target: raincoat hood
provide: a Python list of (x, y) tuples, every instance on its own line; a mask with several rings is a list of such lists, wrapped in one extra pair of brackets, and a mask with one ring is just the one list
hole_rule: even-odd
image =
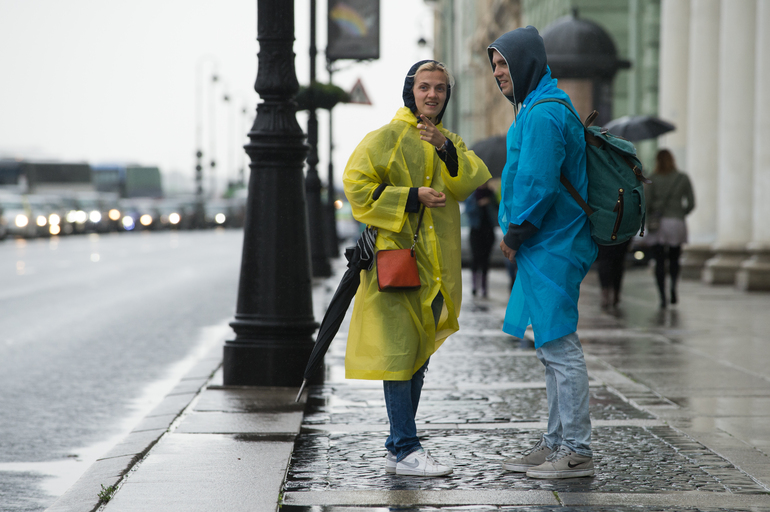
[[(418, 110), (416, 104), (413, 92), (414, 80), (416, 71), (422, 65), (429, 62), (434, 62), (439, 63), (438, 61), (430, 60), (423, 60), (414, 64), (410, 69), (405, 78), (402, 96), (405, 106), (409, 108), (415, 116), (416, 119)], [(451, 94), (451, 84), (447, 83), (447, 93), (446, 100), (440, 113), (438, 114), (436, 124), (440, 123), (449, 101)]]
[(547, 70), (547, 58), (543, 40), (535, 27), (529, 26), (505, 33), (488, 47), (488, 55), (494, 72), (494, 64), (492, 64), (493, 50), (499, 52), (508, 64), (510, 76), (513, 86), (513, 96), (504, 95), (515, 107), (519, 104), (524, 102), (527, 96), (535, 90)]

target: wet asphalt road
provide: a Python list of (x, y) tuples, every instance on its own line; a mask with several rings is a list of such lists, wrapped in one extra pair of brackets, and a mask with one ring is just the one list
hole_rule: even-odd
[(45, 510), (99, 456), (121, 438), (164, 395), (199, 352), (215, 343), (222, 343), (232, 335), (227, 323), (234, 317), (243, 233), (239, 230), (219, 231), (106, 234), (35, 240), (6, 240), (0, 243), (0, 461), (0, 511)]

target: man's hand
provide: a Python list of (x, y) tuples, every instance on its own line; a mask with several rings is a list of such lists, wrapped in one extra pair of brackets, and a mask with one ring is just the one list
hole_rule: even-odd
[(418, 192), (418, 196), (419, 202), (430, 208), (444, 207), (446, 203), (446, 195), (437, 191), (430, 187), (419, 187)]
[(446, 138), (426, 116), (420, 114), (421, 123), (416, 126), (420, 131), (420, 139), (428, 142), (438, 149), (441, 148), (446, 140)]
[(514, 263), (515, 259), (516, 251), (508, 247), (503, 240), (503, 241), (500, 242), (500, 248), (506, 258), (512, 263)]

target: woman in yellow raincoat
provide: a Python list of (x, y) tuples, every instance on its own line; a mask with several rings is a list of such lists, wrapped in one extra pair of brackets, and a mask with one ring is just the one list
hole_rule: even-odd
[(349, 330), (345, 365), (347, 378), (383, 380), (391, 433), (386, 442), (386, 471), (400, 475), (439, 476), (452, 473), (451, 467), (437, 463), (422, 448), (416, 434), (415, 416), (428, 360), (448, 336), (457, 331), (461, 300), (460, 203), (491, 177), (484, 163), (466, 147), (461, 138), (443, 128), (441, 121), (451, 90), (451, 78), (444, 65), (435, 61), (422, 61), (412, 66), (405, 80), (403, 92), (404, 103), (390, 123), (366, 135), (349, 159), (343, 178), (345, 192), (356, 220), (378, 229), (375, 250), (411, 248), (421, 205), (425, 210), (416, 249), (416, 256), (421, 282), (420, 290), (403, 292), (378, 292), (376, 269), (362, 271)]

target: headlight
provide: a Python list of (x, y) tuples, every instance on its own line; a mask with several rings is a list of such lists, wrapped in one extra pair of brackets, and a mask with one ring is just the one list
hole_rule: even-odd
[(74, 217), (76, 223), (81, 224), (85, 223), (88, 217), (88, 216), (85, 211), (81, 210), (79, 210), (75, 212)]
[(124, 216), (122, 220), (122, 223), (125, 229), (130, 231), (134, 229), (135, 225), (133, 218), (129, 216)]
[(222, 224), (226, 221), (226, 217), (225, 214), (221, 213), (219, 213), (215, 215), (215, 222), (218, 224)]
[(169, 223), (173, 224), (174, 225), (178, 224), (181, 220), (181, 216), (177, 213), (173, 213), (169, 214), (168, 219)]
[(51, 224), (49, 227), (49, 231), (51, 235), (58, 235), (61, 231), (61, 229), (59, 225), (57, 224)]
[(97, 223), (101, 221), (102, 216), (100, 212), (95, 210), (90, 212), (89, 216), (89, 220), (93, 223)]
[(76, 222), (77, 215), (77, 211), (73, 210), (71, 210), (67, 212), (66, 217), (67, 222), (71, 224)]
[(48, 219), (49, 224), (52, 225), (59, 225), (61, 220), (58, 214), (51, 214)]
[(48, 221), (47, 222), (47, 218), (43, 215), (39, 215), (36, 219), (36, 222), (39, 227), (42, 227), (46, 225)]
[(143, 214), (140, 218), (140, 223), (144, 226), (149, 226), (153, 221), (151, 215), (147, 214)]
[(28, 217), (26, 215), (22, 214), (18, 214), (15, 219), (15, 223), (17, 227), (22, 228), (26, 227), (28, 225), (29, 221)]
[(115, 209), (111, 209), (108, 214), (109, 218), (113, 221), (118, 221), (120, 218), (120, 214), (119, 210)]

